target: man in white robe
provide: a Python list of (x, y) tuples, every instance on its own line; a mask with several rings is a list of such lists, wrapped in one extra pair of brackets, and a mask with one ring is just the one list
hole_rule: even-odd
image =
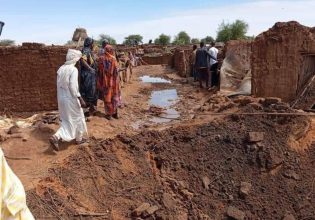
[(50, 143), (54, 150), (59, 151), (59, 141), (64, 141), (69, 142), (75, 139), (78, 145), (84, 142), (83, 136), (87, 133), (87, 128), (85, 119), (82, 107), (86, 106), (81, 96), (79, 91), (78, 78), (78, 69), (74, 66), (80, 59), (82, 55), (80, 51), (72, 49), (69, 49), (66, 58), (65, 64), (61, 66), (57, 72), (57, 92), (59, 115), (60, 113), (61, 126), (57, 132), (50, 138)]

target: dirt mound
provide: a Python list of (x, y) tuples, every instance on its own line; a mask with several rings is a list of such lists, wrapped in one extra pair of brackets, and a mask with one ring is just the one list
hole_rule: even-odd
[[(164, 131), (146, 131), (134, 136), (121, 135), (109, 140), (94, 140), (88, 145), (80, 146), (76, 153), (67, 158), (61, 166), (51, 169), (47, 178), (42, 180), (33, 191), (28, 191), (28, 203), (37, 219), (51, 217), (66, 219), (135, 219), (140, 216), (144, 219), (226, 219), (230, 217), (236, 219), (281, 219), (291, 214), (297, 219), (315, 219), (315, 181), (313, 168), (315, 159), (315, 143), (306, 149), (307, 154), (290, 147), (288, 143), (293, 134), (310, 122), (305, 116), (251, 115), (231, 115), (222, 120), (218, 120), (204, 125), (175, 127)], [(257, 111), (250, 106), (252, 112)]]

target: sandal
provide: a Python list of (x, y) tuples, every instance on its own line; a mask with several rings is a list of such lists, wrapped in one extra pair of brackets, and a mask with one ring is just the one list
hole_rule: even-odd
[(50, 143), (52, 148), (56, 151), (59, 151), (59, 143), (58, 139), (54, 136), (52, 136), (49, 140)]
[(79, 145), (83, 144), (88, 142), (88, 139), (84, 138), (83, 137), (81, 141), (76, 141), (76, 144)]

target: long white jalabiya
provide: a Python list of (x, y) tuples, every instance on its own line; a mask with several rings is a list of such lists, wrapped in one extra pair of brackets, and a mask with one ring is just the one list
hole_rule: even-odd
[(60, 114), (61, 125), (60, 129), (56, 132), (55, 136), (59, 139), (69, 142), (75, 139), (78, 141), (82, 140), (83, 135), (87, 133), (87, 128), (84, 115), (83, 110), (80, 105), (79, 99), (77, 98), (81, 96), (79, 92), (78, 79), (78, 71), (75, 66), (76, 62), (80, 59), (82, 55), (80, 51), (72, 49), (69, 49), (66, 58), (65, 64), (61, 66), (57, 72), (57, 93), (59, 114)]
[(13, 172), (6, 162), (2, 149), (0, 147), (0, 220), (35, 220), (28, 208), (26, 204), (26, 197), (24, 188), (22, 184), (18, 178)]

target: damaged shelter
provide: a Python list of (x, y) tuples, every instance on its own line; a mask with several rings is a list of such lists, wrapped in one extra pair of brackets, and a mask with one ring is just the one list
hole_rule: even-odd
[(315, 28), (310, 28), (302, 25), (297, 22), (281, 22), (277, 23), (267, 31), (259, 35), (252, 41), (231, 41), (226, 45), (225, 58), (221, 70), (221, 90), (224, 92), (228, 91), (228, 94), (251, 94), (258, 97), (278, 97), (294, 106), (305, 109), (309, 109), (314, 105), (315, 67)]

